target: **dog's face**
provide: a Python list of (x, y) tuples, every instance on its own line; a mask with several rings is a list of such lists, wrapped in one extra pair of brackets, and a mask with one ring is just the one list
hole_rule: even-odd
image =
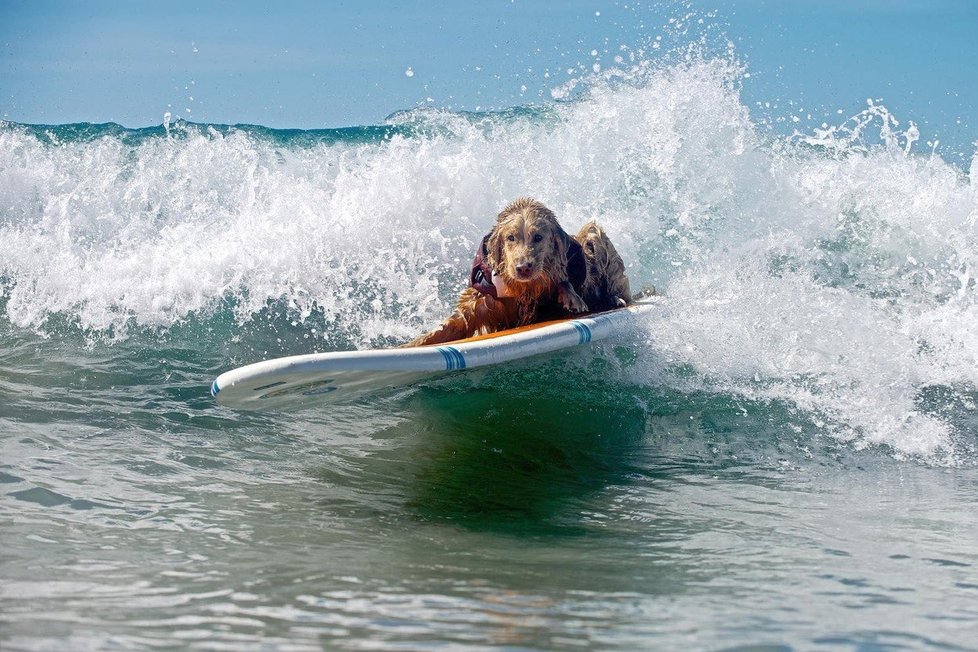
[(491, 265), (508, 283), (525, 284), (554, 283), (562, 280), (560, 271), (566, 269), (565, 249), (567, 236), (560, 227), (553, 213), (543, 205), (533, 200), (518, 200), (501, 212), (487, 244)]
[(600, 231), (586, 234), (580, 243), (585, 251), (585, 258), (589, 266), (597, 270), (604, 270), (608, 265), (611, 257), (613, 253), (617, 255), (610, 241), (606, 239)]

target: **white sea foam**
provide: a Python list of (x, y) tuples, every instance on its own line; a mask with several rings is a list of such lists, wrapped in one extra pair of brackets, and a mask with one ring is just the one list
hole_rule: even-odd
[(901, 455), (946, 455), (955, 448), (949, 424), (918, 407), (921, 389), (934, 385), (971, 388), (978, 386), (978, 311), (974, 296), (978, 266), (976, 158), (968, 175), (930, 153), (915, 153), (916, 127), (905, 127), (877, 104), (837, 127), (784, 140), (759, 132), (738, 94), (741, 69), (731, 60), (690, 57), (676, 65), (604, 70), (555, 93), (568, 99), (541, 110), (472, 117), (443, 111), (414, 111), (392, 119), (420, 133), (372, 142), (292, 143), (238, 129), (225, 133), (169, 125), (170, 137), (146, 138), (131, 146), (114, 136), (52, 144), (15, 125), (0, 128), (0, 253), (8, 319), (17, 327), (42, 330), (53, 315), (68, 315), (82, 328), (122, 335), (134, 328), (161, 327), (217, 311), (228, 297), (243, 321), (273, 302), (288, 304), (295, 320), (319, 312), (362, 346), (383, 337), (405, 339), (446, 315), (465, 278), (472, 250), (500, 207), (519, 195), (533, 195), (553, 207), (569, 231), (594, 216), (603, 222), (628, 264), (634, 287), (651, 282), (667, 295), (668, 318), (646, 325), (648, 348), (634, 380), (785, 401), (826, 422), (826, 431), (860, 445), (885, 444)]

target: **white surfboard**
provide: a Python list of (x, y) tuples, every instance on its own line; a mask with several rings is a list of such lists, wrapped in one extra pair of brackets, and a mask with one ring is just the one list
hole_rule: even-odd
[(357, 398), (378, 392), (405, 387), (431, 377), (497, 364), (584, 345), (623, 331), (660, 305), (655, 296), (626, 307), (605, 312), (541, 323), (442, 344), (421, 347), (320, 353), (285, 357), (251, 364), (223, 373), (212, 383), (211, 392), (219, 404), (230, 407), (259, 410), (316, 399), (320, 402), (330, 402)]

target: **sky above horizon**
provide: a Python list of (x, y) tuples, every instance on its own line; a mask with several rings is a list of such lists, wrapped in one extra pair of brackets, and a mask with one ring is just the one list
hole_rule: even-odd
[(280, 2), (273, 9), (258, 1), (138, 3), (94, 1), (0, 2), (0, 118), (22, 123), (116, 122), (129, 127), (159, 125), (165, 112), (197, 122), (258, 124), (280, 128), (327, 128), (381, 123), (392, 112), (424, 105), (459, 110), (485, 110), (552, 101), (551, 89), (602, 66), (606, 70), (622, 52), (644, 49), (649, 59), (703, 35), (715, 47), (729, 40), (748, 71), (742, 94), (752, 113), (775, 120), (801, 108), (817, 122), (838, 122), (864, 108), (867, 98), (880, 99), (899, 119), (917, 121), (925, 141), (938, 138), (963, 160), (971, 157), (978, 134), (978, 3), (967, 0), (881, 0), (804, 2), (799, 0), (691, 0), (682, 2), (495, 0), (480, 3), (367, 1), (359, 2)]

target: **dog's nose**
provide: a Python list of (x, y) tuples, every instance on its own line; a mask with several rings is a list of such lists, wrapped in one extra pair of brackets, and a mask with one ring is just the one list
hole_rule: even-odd
[(516, 270), (517, 274), (521, 276), (525, 276), (529, 275), (530, 271), (532, 270), (533, 264), (532, 262), (524, 262), (516, 265)]

